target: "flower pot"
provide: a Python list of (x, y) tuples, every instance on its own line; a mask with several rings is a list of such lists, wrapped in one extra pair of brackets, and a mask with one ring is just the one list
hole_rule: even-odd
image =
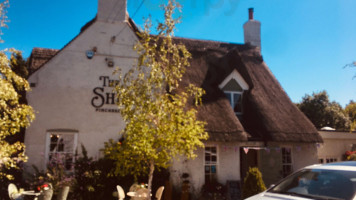
[(53, 190), (51, 187), (50, 189), (44, 190), (38, 198), (38, 200), (51, 200), (51, 199), (53, 195)]
[(59, 189), (59, 191), (57, 195), (57, 198), (55, 199), (60, 200), (66, 200), (69, 192), (70, 188), (69, 186), (63, 186), (63, 187)]

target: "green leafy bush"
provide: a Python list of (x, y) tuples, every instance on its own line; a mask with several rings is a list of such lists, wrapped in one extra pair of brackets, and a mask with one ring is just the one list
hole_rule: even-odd
[[(115, 168), (115, 161), (104, 157), (96, 160), (88, 156), (85, 148), (82, 144), (82, 154), (76, 158), (75, 167), (75, 174), (75, 182), (73, 186), (72, 191), (69, 195), (68, 199), (77, 200), (96, 200), (100, 199), (111, 200), (116, 200), (117, 198), (112, 194), (117, 191), (116, 186), (119, 185), (123, 188), (125, 192), (129, 190), (130, 187), (134, 182), (143, 183), (145, 182), (142, 180), (147, 180), (147, 176), (145, 177), (137, 177), (137, 181), (132, 175), (122, 176), (116, 175), (112, 172)], [(163, 185), (168, 178), (169, 174), (166, 170), (158, 170), (154, 173), (156, 178), (153, 183), (153, 191), (155, 191), (158, 187)]]
[(242, 199), (244, 199), (259, 193), (265, 190), (266, 190), (265, 184), (264, 183), (262, 179), (262, 175), (258, 168), (256, 167), (251, 168), (250, 166), (249, 171), (248, 171), (244, 180), (244, 181), (242, 193)]

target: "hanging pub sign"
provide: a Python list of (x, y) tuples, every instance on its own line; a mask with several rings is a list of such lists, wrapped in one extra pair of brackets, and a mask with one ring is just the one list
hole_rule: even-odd
[(110, 77), (108, 76), (100, 76), (99, 78), (101, 85), (97, 87), (96, 86), (93, 90), (94, 97), (91, 100), (91, 105), (95, 108), (97, 112), (111, 112), (118, 113), (121, 111), (117, 108), (116, 104), (117, 100), (116, 95), (116, 93), (112, 91), (117, 84), (119, 80), (110, 79)]

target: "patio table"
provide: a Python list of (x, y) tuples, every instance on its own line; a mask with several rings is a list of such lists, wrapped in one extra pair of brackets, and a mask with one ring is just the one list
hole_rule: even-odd
[(147, 193), (133, 192), (129, 192), (128, 191), (127, 196), (130, 196), (132, 200), (142, 200), (147, 199)]

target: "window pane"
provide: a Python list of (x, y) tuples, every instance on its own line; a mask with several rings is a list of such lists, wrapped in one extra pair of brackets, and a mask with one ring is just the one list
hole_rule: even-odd
[(206, 163), (210, 163), (211, 159), (210, 161), (210, 156), (205, 156), (205, 161)]
[(210, 173), (210, 166), (205, 166), (205, 173), (208, 174)]
[(228, 92), (225, 92), (225, 94), (230, 103), (231, 106), (233, 106), (232, 98), (232, 94)]
[(214, 173), (215, 175), (216, 171), (216, 166), (214, 165), (212, 166), (211, 167), (211, 173)]
[(65, 165), (65, 169), (67, 170), (71, 170), (73, 166), (73, 154), (67, 154), (65, 158), (65, 162), (64, 160), (65, 164), (63, 165)]
[(237, 112), (242, 112), (242, 95), (237, 93), (234, 93), (233, 96), (234, 96), (233, 101), (234, 99), (234, 105), (233, 103), (234, 111)]
[(289, 157), (291, 156), (287, 157), (286, 161), (287, 163), (291, 163), (291, 157)]
[(217, 161), (217, 157), (216, 156), (212, 156), (211, 159), (212, 162), (216, 162)]
[(216, 147), (212, 147), (211, 150), (212, 153), (215, 154), (216, 154)]

